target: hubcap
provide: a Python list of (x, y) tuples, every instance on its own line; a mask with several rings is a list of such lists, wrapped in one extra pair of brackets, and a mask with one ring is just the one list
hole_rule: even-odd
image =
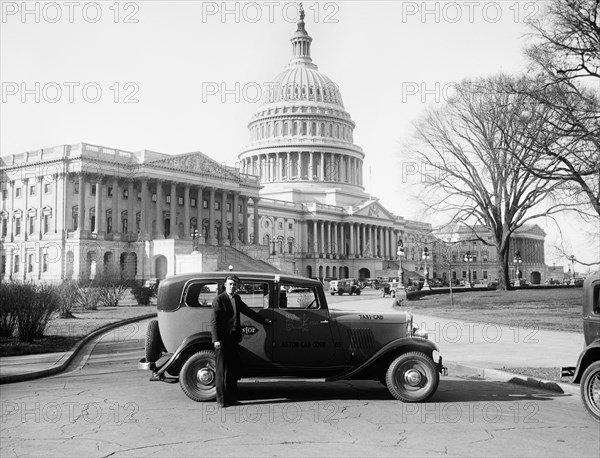
[(404, 376), (406, 383), (412, 386), (416, 386), (420, 384), (421, 380), (421, 374), (418, 370), (411, 369), (407, 371), (406, 372)]
[(198, 371), (197, 376), (198, 379), (201, 384), (208, 385), (212, 384), (214, 381), (214, 372), (208, 368), (203, 368)]

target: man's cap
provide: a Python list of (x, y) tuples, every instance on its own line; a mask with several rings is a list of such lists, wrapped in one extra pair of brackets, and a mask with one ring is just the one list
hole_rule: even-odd
[(241, 283), (239, 277), (236, 275), (229, 275), (225, 277), (225, 282), (226, 282), (231, 279), (232, 280), (236, 283)]

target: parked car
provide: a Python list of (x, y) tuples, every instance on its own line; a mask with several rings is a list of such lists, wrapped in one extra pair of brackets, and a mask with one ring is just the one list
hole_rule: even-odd
[(354, 294), (359, 295), (361, 294), (361, 289), (360, 285), (356, 281), (349, 279), (343, 280), (332, 280), (329, 285), (329, 291), (331, 295), (336, 295), (334, 294), (342, 295), (347, 292), (350, 295)]
[[(439, 381), (439, 373), (446, 373), (441, 357), (434, 363), (434, 352), (440, 351), (415, 324), (411, 313), (392, 309), (384, 311), (329, 309), (322, 283), (303, 277), (261, 273), (233, 272), (241, 279), (247, 291), (257, 291), (243, 295), (244, 302), (258, 313), (273, 320), (269, 326), (263, 326), (243, 316), (241, 350), (243, 357), (242, 377), (272, 377), (285, 376), (324, 379), (331, 381), (354, 379), (381, 381), (395, 398), (406, 402), (423, 402), (435, 394)], [(151, 381), (178, 381), (185, 394), (195, 402), (215, 400), (215, 355), (210, 331), (211, 305), (216, 293), (225, 281), (221, 272), (178, 275), (164, 279), (160, 284), (157, 303), (158, 319), (149, 322), (145, 345), (145, 357), (139, 361), (138, 368), (152, 371)]]
[(585, 347), (579, 357), (576, 367), (562, 367), (562, 375), (573, 375), (573, 383), (579, 383), (582, 401), (587, 411), (596, 421), (600, 422), (600, 272), (585, 280), (583, 287), (583, 305), (582, 310)]
[(386, 295), (390, 295), (391, 297), (395, 297), (396, 293), (396, 289), (401, 285), (398, 281), (391, 281), (389, 282), (381, 283), (382, 295), (384, 298)]

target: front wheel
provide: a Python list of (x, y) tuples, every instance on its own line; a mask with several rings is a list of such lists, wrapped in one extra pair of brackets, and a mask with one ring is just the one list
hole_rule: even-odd
[(397, 357), (390, 365), (387, 371), (386, 378), (386, 384), (389, 391), (396, 399), (405, 402), (421, 402), (426, 400), (434, 394), (437, 388), (439, 381), (439, 375), (436, 367), (432, 359), (422, 352), (410, 352)]
[(583, 373), (580, 386), (582, 401), (587, 411), (595, 420), (600, 422), (600, 361), (596, 361), (589, 366)]
[(184, 364), (179, 375), (180, 385), (185, 394), (191, 399), (197, 402), (208, 401), (213, 401), (216, 397), (215, 379), (216, 377), (216, 361), (215, 352), (210, 350), (202, 350), (191, 356)]

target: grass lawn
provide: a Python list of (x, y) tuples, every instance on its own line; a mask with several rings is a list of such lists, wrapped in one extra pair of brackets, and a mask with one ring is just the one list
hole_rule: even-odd
[(9, 356), (67, 351), (81, 338), (102, 326), (129, 318), (145, 315), (156, 312), (156, 305), (143, 306), (133, 305), (134, 301), (124, 301), (124, 305), (120, 305), (116, 307), (100, 307), (96, 310), (73, 310), (74, 318), (63, 319), (59, 318), (51, 319), (47, 326), (44, 338), (35, 340), (31, 343), (19, 343), (15, 337), (8, 338), (4, 337), (0, 338), (0, 356)]
[(426, 296), (416, 300), (412, 300), (406, 303), (414, 312), (445, 318), (484, 322), (505, 325), (513, 325), (517, 322), (542, 329), (563, 331), (582, 332), (582, 300), (583, 288), (563, 288), (547, 289), (530, 288), (510, 291), (472, 291), (456, 293), (450, 305), (450, 294)]

